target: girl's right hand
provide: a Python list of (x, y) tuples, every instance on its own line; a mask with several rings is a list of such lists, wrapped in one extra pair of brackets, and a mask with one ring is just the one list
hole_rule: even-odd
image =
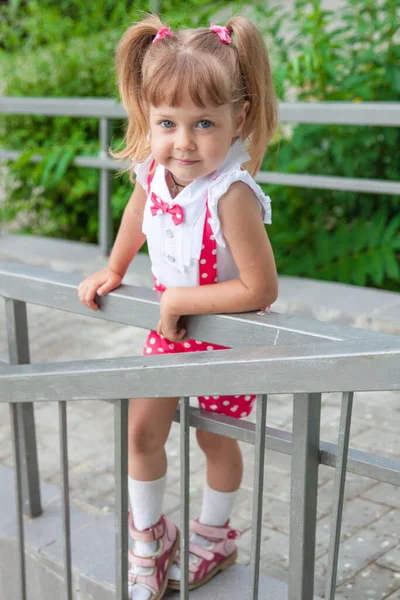
[(93, 310), (98, 310), (99, 307), (94, 300), (96, 294), (99, 296), (103, 296), (121, 285), (123, 277), (118, 273), (108, 268), (106, 268), (93, 274), (84, 279), (78, 286), (78, 295), (80, 300), (84, 305)]

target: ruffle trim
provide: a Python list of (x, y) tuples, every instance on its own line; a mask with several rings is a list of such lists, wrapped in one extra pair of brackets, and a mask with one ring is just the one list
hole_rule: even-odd
[(142, 162), (137, 162), (134, 166), (134, 172), (136, 176), (136, 181), (140, 183), (145, 190), (147, 190), (147, 184), (148, 176), (150, 168), (153, 158), (151, 154)]
[(260, 187), (246, 170), (242, 170), (238, 164), (235, 168), (230, 169), (228, 173), (222, 174), (210, 184), (208, 192), (208, 203), (211, 215), (210, 222), (217, 244), (224, 248), (227, 245), (224, 239), (218, 214), (218, 201), (228, 190), (231, 185), (238, 181), (242, 181), (252, 189), (256, 196), (259, 203), (264, 223), (271, 224), (272, 220), (271, 200), (269, 196), (266, 196)]

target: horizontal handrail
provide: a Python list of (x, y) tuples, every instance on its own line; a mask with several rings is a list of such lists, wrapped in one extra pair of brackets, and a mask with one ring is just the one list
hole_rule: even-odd
[(174, 355), (119, 358), (39, 365), (4, 366), (0, 371), (0, 402), (18, 403), (31, 401), (35, 402), (63, 400), (71, 401), (88, 400), (116, 400), (120, 398), (149, 397), (173, 397), (214, 395), (255, 394), (308, 393), (358, 391), (400, 390), (400, 340), (394, 336), (390, 341), (386, 339), (369, 341), (359, 340), (348, 342), (326, 342), (297, 346), (235, 349), (216, 352), (200, 352)]
[[(255, 445), (255, 424), (247, 421), (239, 421), (228, 416), (216, 414), (191, 407), (189, 419), (190, 426), (229, 437), (245, 443)], [(400, 463), (396, 460), (356, 450), (349, 449), (347, 469), (349, 472), (395, 485), (400, 485)], [(266, 439), (265, 443), (267, 449), (288, 455), (292, 455), (292, 433), (271, 427), (266, 427), (265, 432)], [(319, 463), (332, 468), (337, 468), (337, 445), (320, 440)], [(179, 409), (174, 420), (180, 422)]]
[[(379, 126), (400, 126), (400, 102), (279, 102), (279, 119), (283, 122)], [(26, 114), (46, 116), (62, 116), (125, 119), (127, 114), (122, 104), (112, 98), (47, 98), (2, 96), (0, 100), (0, 113), (9, 114)]]
[[(304, 175), (264, 171), (259, 171), (255, 178), (258, 183), (283, 185), (317, 189), (326, 189), (357, 192), (396, 195), (400, 195), (400, 182), (363, 178), (356, 178), (332, 176), (320, 176), (304, 174)], [(118, 161), (111, 158), (103, 157), (77, 156), (71, 161), (74, 166), (118, 171), (130, 168), (130, 161)], [(17, 160), (22, 154), (22, 152), (9, 150), (0, 150), (0, 160)], [(43, 161), (43, 156), (39, 155), (34, 155), (30, 158), (30, 162), (37, 163)]]
[[(66, 311), (108, 321), (149, 329), (154, 329), (159, 319), (159, 293), (147, 288), (124, 285), (99, 300), (102, 310), (94, 311), (87, 308), (78, 300), (77, 288), (83, 275), (56, 272), (52, 270), (15, 263), (0, 263), (0, 295), (12, 299)], [(187, 335), (193, 339), (201, 339), (231, 347), (262, 346), (278, 346), (308, 342), (315, 342), (363, 339), (386, 338), (384, 334), (288, 315), (276, 313), (253, 313), (234, 315), (211, 315), (191, 316), (187, 323)]]
[[(99, 157), (77, 156), (71, 161), (74, 166), (101, 169), (102, 177), (107, 178), (109, 170), (129, 169), (130, 163), (126, 161), (116, 161), (106, 156), (106, 149), (108, 145), (107, 119), (125, 119), (127, 115), (123, 106), (113, 99), (100, 98), (58, 98), (0, 97), (0, 114), (29, 114), (47, 116), (91, 117), (100, 118), (104, 126), (101, 130), (102, 150)], [(278, 104), (280, 122), (379, 126), (400, 126), (400, 102), (370, 102), (352, 103), (347, 102), (287, 103), (283, 102)], [(261, 171), (255, 176), (258, 183), (282, 185), (314, 189), (325, 189), (374, 194), (400, 195), (400, 182), (361, 178), (355, 178)], [(104, 214), (100, 219), (100, 245), (106, 255), (109, 249), (108, 228), (109, 216), (108, 209), (103, 206)], [(17, 160), (21, 153), (11, 149), (2, 149), (0, 153), (0, 160), (10, 161)], [(109, 194), (104, 185), (100, 187), (103, 205)], [(30, 162), (40, 162), (43, 156), (35, 155), (30, 158)]]
[[(0, 403), (9, 403), (12, 416), (18, 487), (19, 556), (24, 557), (22, 482), (22, 464), (18, 446), (19, 432), (18, 412), (34, 402), (59, 402), (60, 419), (65, 540), (65, 573), (67, 590), (71, 588), (71, 559), (66, 408), (66, 401), (105, 400), (114, 403), (116, 474), (116, 565), (117, 597), (122, 598), (127, 587), (127, 442), (128, 398), (181, 397), (181, 410), (175, 417), (181, 421), (182, 481), (182, 529), (184, 540), (181, 551), (187, 563), (189, 503), (189, 424), (220, 434), (252, 443), (255, 447), (253, 525), (252, 548), (253, 576), (257, 579), (260, 553), (263, 482), (265, 446), (292, 456), (289, 597), (296, 597), (300, 579), (303, 587), (302, 598), (312, 598), (314, 559), (318, 463), (335, 467), (334, 510), (331, 527), (327, 589), (333, 588), (335, 583), (346, 470), (400, 486), (400, 473), (398, 461), (353, 450), (347, 453), (353, 397), (353, 391), (400, 390), (400, 341), (397, 337), (272, 314), (260, 313), (191, 317), (188, 322), (189, 336), (196, 338), (232, 342), (231, 346), (254, 346), (223, 351), (124, 358), (39, 365), (35, 364), (5, 365), (0, 368)], [(28, 362), (27, 341), (26, 302), (52, 307), (93, 317), (145, 327), (154, 327), (159, 315), (159, 295), (150, 289), (124, 286), (101, 299), (101, 310), (93, 313), (79, 302), (77, 290), (81, 275), (57, 274), (50, 270), (4, 263), (0, 268), (0, 294), (6, 298), (11, 362)], [(242, 394), (258, 394), (256, 424), (240, 421), (224, 416), (189, 408), (189, 396)], [(321, 392), (343, 392), (338, 445), (320, 442), (319, 431)], [(294, 394), (293, 433), (266, 428), (267, 393)], [(21, 577), (25, 577), (25, 569), (21, 561)]]

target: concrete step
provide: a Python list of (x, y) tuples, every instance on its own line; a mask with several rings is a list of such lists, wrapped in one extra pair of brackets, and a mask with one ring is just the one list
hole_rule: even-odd
[[(79, 600), (115, 600), (115, 541), (114, 514), (99, 516), (99, 511), (88, 511), (71, 504), (71, 517), (72, 558), (74, 599)], [(63, 543), (61, 493), (57, 486), (41, 483), (43, 514), (35, 519), (26, 519), (24, 524), (27, 578), (27, 600), (52, 600), (65, 597), (65, 591), (63, 571)], [(11, 600), (20, 597), (20, 586), (19, 582), (14, 470), (0, 464), (0, 487), (2, 491), (0, 507), (0, 599)], [(250, 567), (235, 564), (225, 572), (218, 575), (206, 585), (190, 593), (190, 598), (197, 600), (242, 600), (249, 597), (251, 577)], [(284, 600), (288, 598), (287, 584), (266, 575), (261, 575), (260, 582), (259, 600)], [(168, 591), (164, 598), (179, 600), (179, 592)]]
[[(279, 298), (272, 308), (276, 312), (295, 314), (308, 318), (334, 322), (356, 327), (400, 335), (400, 293), (296, 277), (279, 276)], [(0, 237), (0, 261), (20, 262), (31, 265), (42, 266), (56, 270), (81, 273), (83, 276), (105, 267), (107, 260), (96, 245), (62, 240), (1, 232)], [(140, 253), (130, 265), (124, 281), (128, 284), (151, 287), (152, 281), (148, 256)]]

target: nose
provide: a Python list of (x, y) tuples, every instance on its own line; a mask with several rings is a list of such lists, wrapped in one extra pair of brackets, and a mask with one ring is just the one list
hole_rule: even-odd
[(195, 142), (193, 136), (193, 132), (190, 128), (180, 127), (176, 133), (174, 145), (177, 150), (186, 151), (195, 150)]

